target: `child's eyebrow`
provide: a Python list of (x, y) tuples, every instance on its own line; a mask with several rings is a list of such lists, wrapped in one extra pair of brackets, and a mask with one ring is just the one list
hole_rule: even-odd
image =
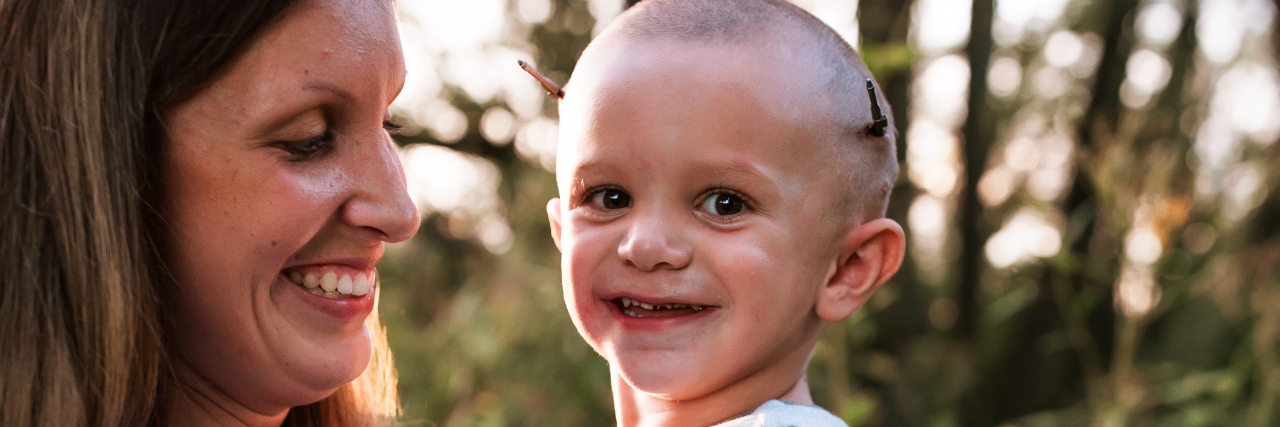
[(710, 173), (717, 177), (734, 177), (738, 176), (761, 177), (768, 177), (767, 173), (749, 165), (729, 163), (731, 164), (725, 164), (715, 165), (706, 169)]
[(594, 162), (586, 161), (575, 166), (570, 175), (569, 194), (577, 194), (587, 189), (587, 181), (589, 178), (594, 179), (595, 176), (604, 174), (605, 166)]

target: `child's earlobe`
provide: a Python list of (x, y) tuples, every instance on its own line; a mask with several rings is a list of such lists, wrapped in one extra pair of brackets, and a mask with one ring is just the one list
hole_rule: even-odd
[(558, 198), (552, 198), (547, 205), (547, 212), (553, 240), (558, 249), (561, 249), (561, 200)]
[(841, 321), (862, 306), (880, 286), (886, 282), (900, 267), (904, 258), (905, 235), (900, 225), (891, 219), (880, 218), (861, 225), (848, 232), (841, 243), (842, 247), (834, 272), (820, 292), (816, 310), (821, 319), (831, 322)]

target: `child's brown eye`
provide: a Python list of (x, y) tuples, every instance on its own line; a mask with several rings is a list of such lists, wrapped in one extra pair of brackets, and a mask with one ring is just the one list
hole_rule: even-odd
[(723, 216), (729, 216), (739, 213), (744, 209), (745, 205), (742, 199), (732, 194), (724, 193), (717, 193), (710, 196), (704, 201), (702, 206), (705, 211), (714, 215)]
[(605, 189), (599, 191), (592, 195), (591, 201), (592, 203), (605, 209), (612, 210), (627, 208), (631, 206), (631, 199), (629, 195), (623, 191), (616, 189)]

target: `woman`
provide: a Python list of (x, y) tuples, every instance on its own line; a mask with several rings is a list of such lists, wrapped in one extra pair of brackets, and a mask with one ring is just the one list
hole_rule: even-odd
[(389, 0), (70, 0), (51, 2), (0, 0), (0, 183), (0, 269), (0, 406), (0, 425), (367, 425), (385, 421), (397, 410), (389, 355), (375, 311), (376, 277), (373, 270), (385, 243), (405, 240), (415, 233), (420, 219), (406, 193), (398, 158), (386, 130), (387, 108), (403, 83), (405, 69)]

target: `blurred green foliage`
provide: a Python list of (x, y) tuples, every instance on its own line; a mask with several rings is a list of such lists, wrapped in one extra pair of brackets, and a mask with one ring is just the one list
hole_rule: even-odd
[[(916, 254), (909, 254), (905, 268), (860, 311), (843, 323), (829, 325), (810, 365), (809, 378), (816, 401), (854, 426), (1125, 426), (1280, 426), (1280, 195), (1273, 191), (1280, 177), (1280, 143), (1244, 143), (1233, 164), (1254, 167), (1257, 189), (1242, 213), (1222, 197), (1207, 197), (1197, 190), (1197, 175), (1207, 173), (1196, 153), (1197, 130), (1210, 114), (1209, 101), (1225, 66), (1209, 64), (1198, 52), (1195, 27), (1200, 1), (1171, 0), (1185, 19), (1176, 39), (1162, 52), (1172, 66), (1169, 84), (1144, 106), (1127, 106), (1121, 96), (1128, 57), (1140, 47), (1133, 30), (1140, 9), (1154, 2), (1131, 0), (1072, 1), (1056, 27), (1095, 36), (1102, 54), (1096, 72), (1073, 81), (1067, 94), (1047, 100), (1026, 88), (1003, 98), (989, 94), (985, 77), (993, 54), (1017, 59), (1028, 81), (1041, 64), (1046, 37), (1031, 37), (1011, 46), (993, 46), (989, 27), (976, 26), (966, 47), (974, 73), (962, 162), (969, 175), (961, 178), (951, 222), (953, 245), (934, 278), (924, 277)], [(448, 426), (583, 426), (613, 424), (608, 367), (576, 333), (565, 310), (560, 287), (559, 254), (549, 236), (544, 204), (556, 194), (554, 175), (509, 144), (486, 141), (477, 124), (487, 108), (504, 105), (501, 97), (479, 105), (446, 81), (443, 96), (468, 118), (468, 131), (458, 142), (439, 142), (426, 131), (397, 137), (401, 145), (434, 144), (491, 161), (501, 173), (499, 212), (514, 235), (510, 249), (493, 253), (473, 235), (457, 232), (468, 219), (445, 212), (426, 212), (420, 233), (409, 242), (390, 248), (382, 266), (381, 307), (397, 362), (405, 425)], [(999, 203), (983, 203), (974, 190), (1024, 117), (1033, 113), (1048, 118), (1074, 141), (1071, 184), (1064, 196), (1046, 202), (1018, 191)], [(910, 89), (920, 58), (908, 35), (914, 3), (908, 0), (862, 0), (860, 50), (891, 101), (901, 136), (910, 127)], [(1057, 254), (1004, 268), (992, 267), (982, 252), (988, 240), (1014, 212), (1028, 206), (1060, 214), (1062, 245)], [(591, 16), (585, 1), (556, 0), (550, 17), (521, 35), (538, 50), (532, 61), (562, 83), (591, 36), (567, 21)], [(1149, 267), (1160, 294), (1154, 306), (1140, 313), (1126, 312), (1115, 298), (1127, 264), (1126, 239), (1140, 219), (1160, 238), (1160, 257)], [(903, 222), (919, 190), (905, 176), (912, 166), (903, 161), (904, 175), (891, 202), (890, 217)], [(1245, 51), (1240, 58), (1275, 67), (1275, 35), (1270, 50)], [(992, 1), (976, 0), (974, 22), (991, 22)], [(555, 118), (555, 101), (546, 99), (543, 114)]]

